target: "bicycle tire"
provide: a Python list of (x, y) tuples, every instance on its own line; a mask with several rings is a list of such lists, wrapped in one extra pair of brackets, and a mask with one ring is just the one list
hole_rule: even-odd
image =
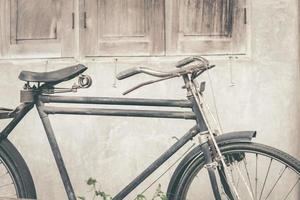
[[(21, 155), (15, 147), (8, 139), (5, 139), (0, 142), (0, 158), (1, 170), (7, 170), (1, 177), (0, 181), (3, 180), (7, 181), (5, 177), (10, 178), (14, 187), (8, 184), (4, 184), (4, 188), (0, 190), (0, 199), (17, 198), (21, 198), (36, 199), (36, 192), (33, 180), (31, 174), (27, 165)], [(15, 194), (8, 194), (8, 191), (12, 193), (14, 192), (10, 190), (15, 189)], [(0, 188), (2, 188), (1, 186), (0, 184)]]
[[(286, 182), (289, 183), (288, 178), (292, 178), (296, 183), (297, 188), (300, 188), (300, 161), (282, 151), (269, 146), (255, 143), (230, 143), (221, 145), (220, 148), (223, 156), (228, 159), (238, 154), (245, 155), (244, 161), (248, 155), (252, 154), (256, 160), (256, 169), (252, 170), (252, 175), (256, 174), (256, 180), (249, 176), (251, 170), (244, 169), (245, 173), (244, 182), (248, 182), (248, 191), (253, 194), (247, 195), (254, 198), (253, 199), (275, 199), (281, 199), (281, 194), (286, 195), (281, 190), (286, 187), (288, 193), (291, 187), (283, 184)], [(205, 175), (206, 172), (201, 172), (204, 166), (204, 158), (199, 145), (187, 155), (179, 165), (179, 167), (175, 171), (170, 183), (167, 194), (169, 200), (177, 200), (194, 199), (193, 194), (188, 197), (189, 192), (196, 179), (199, 180), (199, 174)], [(267, 168), (267, 170), (259, 170), (267, 174), (261, 177), (257, 177), (258, 166), (258, 155), (261, 156), (261, 161), (266, 161), (270, 159), (270, 163), (275, 163), (282, 166), (285, 169), (276, 171), (275, 175), (271, 177), (271, 181), (269, 177), (270, 186), (268, 186), (270, 191), (265, 192), (266, 185), (271, 168), (275, 170), (275, 167), (270, 164), (259, 165), (262, 167)], [(204, 187), (199, 188), (196, 184), (199, 193), (196, 199), (214, 199), (212, 191), (208, 192)], [(273, 193), (274, 189), (278, 189), (278, 185), (280, 181), (283, 182), (278, 175), (282, 173), (292, 173), (293, 177), (290, 175), (281, 185), (280, 192), (276, 193)], [(219, 188), (222, 192), (224, 199), (231, 199), (222, 188), (221, 179), (218, 173), (216, 173), (219, 179)], [(262, 188), (260, 192), (258, 188), (257, 190), (258, 178), (260, 178)], [(211, 187), (208, 177), (207, 179), (206, 186)], [(299, 197), (297, 191), (296, 192), (295, 197), (291, 199), (298, 199)], [(210, 197), (208, 197), (203, 195), (209, 193)], [(255, 180), (256, 187), (252, 186), (254, 182)], [(245, 190), (241, 193), (246, 196)], [(227, 165), (231, 167), (230, 160)], [(236, 171), (240, 171), (241, 170), (235, 167)], [(278, 178), (279, 177), (279, 181), (273, 180)], [(242, 160), (237, 161), (235, 163), (241, 162)], [(252, 199), (244, 197), (243, 199)], [(289, 192), (286, 197), (290, 196)], [(285, 172), (286, 168), (288, 168), (287, 172)], [(200, 192), (202, 188), (204, 191)], [(243, 181), (243, 178), (239, 179)], [(261, 181), (265, 179), (265, 182)], [(269, 196), (272, 194), (272, 198)], [(253, 188), (255, 188), (255, 193)], [(247, 186), (243, 187), (247, 188)]]

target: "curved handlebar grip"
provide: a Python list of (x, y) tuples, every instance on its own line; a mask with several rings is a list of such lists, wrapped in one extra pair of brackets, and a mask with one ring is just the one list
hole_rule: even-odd
[(117, 79), (120, 80), (130, 77), (139, 73), (141, 73), (140, 67), (136, 67), (132, 68), (119, 72), (116, 76)]
[(184, 58), (184, 59), (177, 62), (175, 66), (178, 68), (180, 68), (190, 63), (195, 61), (194, 57), (186, 57), (188, 58)]

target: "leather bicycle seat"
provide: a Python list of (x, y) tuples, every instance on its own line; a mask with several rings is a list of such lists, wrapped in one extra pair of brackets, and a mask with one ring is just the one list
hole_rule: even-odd
[(48, 72), (39, 72), (25, 71), (21, 71), (19, 78), (20, 80), (28, 82), (42, 82), (47, 84), (48, 85), (54, 85), (64, 81), (66, 81), (74, 78), (83, 72), (87, 69), (87, 67), (81, 64), (76, 65), (68, 67), (54, 71)]

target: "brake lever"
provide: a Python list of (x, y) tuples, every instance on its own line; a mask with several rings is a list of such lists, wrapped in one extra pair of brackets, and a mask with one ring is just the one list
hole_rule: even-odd
[(162, 81), (177, 77), (181, 76), (179, 75), (181, 74), (174, 74), (174, 75), (159, 79), (148, 81), (141, 83), (137, 85), (132, 88), (127, 90), (124, 93), (123, 91), (123, 95), (126, 95), (131, 92), (137, 89), (147, 85)]
[[(193, 72), (195, 66), (187, 66), (184, 70), (178, 70), (171, 75), (166, 77), (155, 80), (153, 80), (141, 83), (134, 87), (130, 89), (129, 89), (122, 94), (125, 95), (141, 87), (154, 83), (162, 81), (173, 78), (178, 77), (179, 77), (184, 74), (192, 74), (192, 79), (193, 79), (197, 77), (205, 71), (214, 67), (215, 67), (215, 65), (211, 65), (204, 68), (200, 71), (196, 72)], [(198, 66), (198, 67), (202, 67), (200, 66), (202, 65)], [(197, 64), (196, 66), (197, 68)]]
[(214, 68), (216, 65), (211, 65), (205, 68), (201, 71), (196, 72), (192, 73), (191, 79), (193, 80), (197, 78), (197, 77), (207, 70)]

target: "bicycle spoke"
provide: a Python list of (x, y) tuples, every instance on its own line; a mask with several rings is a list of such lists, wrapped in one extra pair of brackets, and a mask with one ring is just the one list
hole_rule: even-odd
[(236, 168), (238, 173), (237, 174), (238, 178), (236, 187), (238, 188), (240, 181), (241, 183), (240, 179), (241, 175), (240, 171), (240, 167), (238, 165), (236, 161), (235, 163), (235, 168)]
[(233, 175), (232, 165), (230, 168), (230, 172), (232, 176), (233, 182), (235, 185), (235, 179)]
[(261, 199), (265, 186), (269, 173), (270, 169), (273, 159), (270, 159), (270, 161), (266, 175), (264, 181), (263, 186), (261, 191), (259, 200), (261, 200)]
[(239, 178), (238, 174), (234, 173), (235, 169), (234, 171), (234, 165), (232, 165), (234, 164), (230, 165), (230, 171), (233, 181), (233, 183), (237, 188), (239, 184)]
[(6, 187), (10, 185), (13, 185), (13, 183), (9, 183), (7, 184), (1, 185), (0, 188)]
[[(225, 172), (222, 165), (218, 166), (219, 178), (218, 183), (222, 199), (227, 200), (269, 200), (277, 199), (279, 200), (298, 199), (297, 192), (300, 185), (300, 176), (297, 161), (293, 166), (283, 160), (280, 160), (276, 157), (272, 157), (272, 155), (275, 151), (270, 150), (270, 156), (265, 154), (269, 149), (262, 148), (262, 153), (259, 152), (252, 151), (251, 146), (247, 144), (244, 148), (250, 148), (250, 151), (237, 149), (238, 145), (232, 147), (232, 149), (225, 149), (224, 154), (223, 152), (229, 174)], [(197, 182), (190, 181), (190, 176), (185, 177), (184, 187), (180, 188), (176, 194), (183, 200), (194, 199), (214, 199), (212, 194), (206, 194), (199, 197), (199, 188), (207, 188), (211, 187), (205, 183), (205, 179), (197, 178)], [(230, 189), (235, 188), (239, 197), (235, 196), (235, 193)], [(230, 176), (231, 180), (231, 185), (229, 185), (229, 180), (227, 176)], [(193, 176), (199, 175), (198, 170)], [(194, 165), (194, 171), (199, 169)], [(192, 170), (188, 173), (194, 173)]]
[(291, 193), (299, 182), (300, 180), (300, 179), (299, 177), (297, 181), (289, 191), (288, 193), (283, 200), (286, 200)]
[(258, 185), (257, 187), (258, 180), (257, 176), (258, 172), (257, 168), (258, 154), (256, 154), (256, 163), (255, 167), (256, 165), (255, 174), (256, 174), (255, 177), (255, 200), (257, 200), (257, 192), (258, 190), (257, 189)]
[(279, 181), (287, 168), (287, 166), (285, 166), (284, 170), (281, 172), (275, 183), (272, 187), (270, 191), (265, 199), (265, 200), (269, 199), (268, 198), (271, 194)]
[(8, 174), (9, 174), (8, 170), (7, 172), (1, 175), (0, 174), (0, 178)]
[(0, 199), (4, 198), (5, 199), (17, 199), (17, 194), (13, 194), (15, 195), (6, 195), (8, 196), (4, 195), (0, 196)]
[(250, 178), (250, 175), (247, 167), (246, 156), (245, 159), (243, 161), (244, 165), (247, 175), (248, 180), (249, 182), (252, 195), (254, 197), (253, 189), (252, 186)]
[(239, 184), (240, 179), (238, 178), (240, 178), (236, 172), (234, 175), (234, 171), (237, 171), (233, 168), (235, 168), (235, 164), (231, 164), (233, 165), (230, 165), (230, 171), (231, 175), (233, 178), (233, 183), (236, 187), (237, 188)]
[(238, 165), (235, 166), (239, 175), (240, 178), (241, 176), (242, 181), (243, 181), (250, 196), (252, 200), (254, 199), (251, 191), (244, 177), (241, 172), (241, 171)]

